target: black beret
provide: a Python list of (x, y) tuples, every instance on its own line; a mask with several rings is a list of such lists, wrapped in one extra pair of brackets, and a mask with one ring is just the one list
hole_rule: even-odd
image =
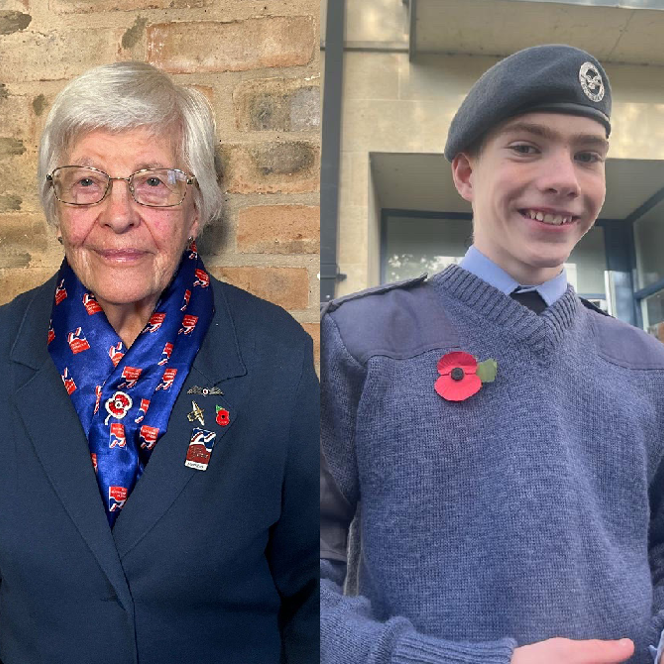
[(607, 139), (610, 133), (611, 91), (608, 77), (599, 62), (587, 52), (567, 45), (542, 45), (521, 50), (504, 59), (485, 72), (471, 89), (452, 120), (444, 152), (446, 158), (451, 162), (458, 153), (471, 146), (488, 131), (508, 118), (535, 111), (545, 111), (585, 116), (598, 121), (605, 127)]

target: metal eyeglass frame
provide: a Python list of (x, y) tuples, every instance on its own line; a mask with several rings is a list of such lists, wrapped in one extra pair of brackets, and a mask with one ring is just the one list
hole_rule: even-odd
[[(178, 203), (167, 205), (153, 205), (142, 203), (136, 199), (135, 192), (133, 185), (133, 177), (141, 173), (158, 170), (163, 170), (174, 171), (185, 176), (185, 184), (192, 185), (196, 183), (196, 178), (177, 168), (146, 168), (138, 170), (127, 177), (112, 177), (104, 171), (91, 166), (71, 165), (64, 166), (55, 168), (51, 173), (46, 176), (46, 180), (50, 183), (53, 190), (53, 194), (58, 201), (65, 205), (76, 206), (93, 206), (102, 203), (108, 195), (111, 189), (113, 180), (122, 180), (127, 182), (133, 200), (138, 204), (142, 206), (154, 208), (165, 208), (174, 207), (180, 205), (186, 196), (187, 190), (185, 189), (182, 197)], [(101, 199), (94, 203), (72, 203), (64, 201), (57, 196), (53, 180), (53, 176), (57, 171), (72, 168), (82, 168), (94, 171), (108, 177), (108, 183), (105, 191)]]

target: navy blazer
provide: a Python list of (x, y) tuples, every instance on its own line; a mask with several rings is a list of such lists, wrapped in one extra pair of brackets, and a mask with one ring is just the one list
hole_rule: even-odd
[[(309, 337), (285, 311), (236, 288), (212, 279), (216, 314), (172, 412), (169, 425), (112, 530), (108, 526), (85, 435), (48, 350), (46, 339), (56, 279), (0, 308), (0, 658), (3, 664), (244, 664), (313, 663), (319, 661), (317, 560), (319, 396)], [(187, 418), (194, 399), (204, 411), (207, 428), (213, 428), (217, 403), (230, 410), (231, 424), (219, 428), (208, 469), (203, 472), (183, 465), (194, 425)], [(221, 388), (223, 396), (187, 394), (193, 386)]]

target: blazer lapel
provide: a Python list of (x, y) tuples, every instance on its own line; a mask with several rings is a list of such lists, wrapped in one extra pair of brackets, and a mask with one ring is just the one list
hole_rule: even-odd
[[(141, 540), (173, 504), (191, 480), (202, 481), (205, 473), (185, 466), (187, 450), (193, 427), (201, 427), (216, 433), (215, 447), (220, 446), (221, 440), (231, 430), (248, 381), (247, 370), (241, 355), (233, 318), (224, 294), (224, 285), (214, 280), (215, 315), (190, 372), (177, 399), (170, 417), (167, 431), (159, 440), (141, 478), (137, 483), (115, 524), (113, 534), (119, 555), (123, 557)], [(230, 423), (222, 428), (215, 424), (214, 404), (220, 404), (230, 412)], [(198, 422), (190, 422), (187, 417), (192, 408), (192, 400), (205, 409), (205, 428)], [(224, 396), (188, 394), (194, 386), (211, 388), (219, 385)]]
[(38, 291), (27, 309), (11, 354), (11, 359), (22, 366), (15, 394), (15, 406), (23, 422), (39, 460), (65, 510), (80, 533), (114, 588), (122, 605), (131, 612), (132, 600), (104, 510), (90, 455), (88, 444), (77, 415), (58, 372), (47, 351), (46, 334), (55, 284), (52, 279)]

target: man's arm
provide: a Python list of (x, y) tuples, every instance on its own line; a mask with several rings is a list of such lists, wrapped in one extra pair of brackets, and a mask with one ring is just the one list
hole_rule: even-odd
[(662, 462), (653, 480), (650, 493), (651, 513), (649, 540), (649, 560), (653, 584), (653, 615), (648, 635), (648, 641), (651, 645), (651, 652), (653, 656), (653, 661), (661, 662), (664, 648), (664, 515), (664, 462)]
[(481, 662), (489, 664), (508, 664), (515, 644), (510, 638), (480, 644), (460, 644), (418, 633), (410, 621), (402, 617), (394, 617), (385, 622), (377, 620), (367, 597), (345, 597), (342, 589), (346, 571), (346, 535), (355, 511), (360, 492), (354, 450), (355, 422), (366, 370), (347, 352), (334, 321), (327, 314), (322, 321), (321, 397), (321, 637), (320, 664), (400, 664), (458, 662)]

